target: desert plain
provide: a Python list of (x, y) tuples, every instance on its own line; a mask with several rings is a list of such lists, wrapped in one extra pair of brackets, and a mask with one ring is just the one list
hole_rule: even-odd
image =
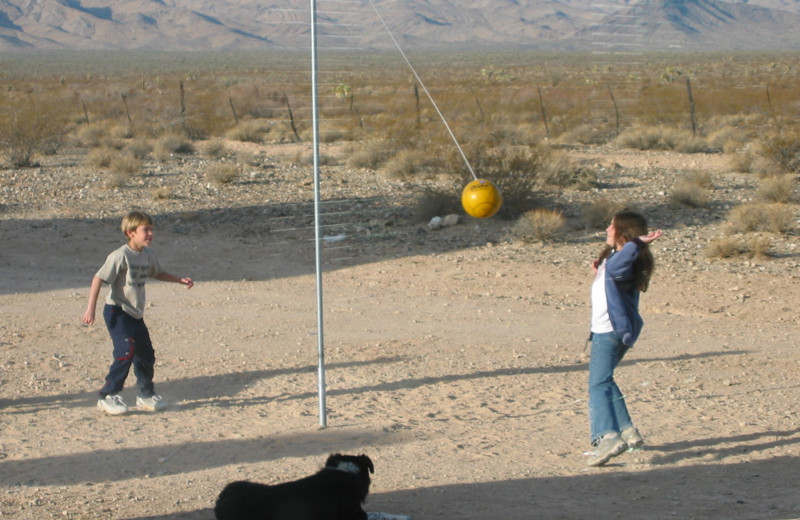
[[(548, 202), (563, 210), (571, 229), (558, 239), (534, 244), (515, 239), (510, 221), (459, 216), (458, 224), (435, 230), (412, 218), (413, 190), (405, 183), (338, 164), (322, 168), (322, 231), (315, 241), (312, 168), (280, 160), (293, 153), (276, 146), (246, 145), (255, 161), (237, 180), (217, 187), (202, 177), (199, 156), (147, 166), (147, 173), (119, 188), (104, 187), (100, 172), (88, 171), (79, 153), (43, 157), (35, 167), (0, 169), (0, 517), (20, 519), (212, 520), (214, 499), (228, 481), (243, 479), (274, 483), (306, 476), (320, 468), (329, 453), (365, 453), (376, 465), (366, 510), (409, 515), (415, 519), (799, 519), (800, 398), (797, 311), (800, 300), (800, 248), (796, 232), (769, 237), (772, 255), (761, 258), (712, 259), (705, 254), (709, 243), (725, 234), (725, 215), (732, 205), (754, 198), (758, 177), (732, 171), (724, 155), (630, 151), (591, 146), (575, 147), (568, 152), (599, 172), (597, 188), (551, 194)], [(665, 235), (652, 246), (657, 264), (650, 290), (642, 296), (643, 334), (616, 374), (646, 444), (643, 450), (623, 454), (602, 468), (588, 468), (587, 380), (590, 261), (605, 240), (602, 229), (583, 229), (578, 222), (580, 204), (599, 197), (634, 202)], [(146, 318), (157, 353), (156, 389), (170, 404), (164, 412), (107, 416), (95, 408), (96, 395), (111, 359), (110, 342), (103, 323), (81, 326), (90, 280), (109, 252), (123, 242), (118, 221), (130, 209), (148, 210), (156, 219), (155, 250), (168, 272), (195, 279), (194, 289), (150, 280)], [(668, 204), (669, 191), (687, 171), (707, 171), (713, 182), (713, 204), (702, 209)], [(324, 352), (325, 426), (321, 426), (319, 379), (320, 343)], [(130, 405), (136, 397), (132, 374), (123, 395)], [(152, 196), (165, 187), (168, 197)]]

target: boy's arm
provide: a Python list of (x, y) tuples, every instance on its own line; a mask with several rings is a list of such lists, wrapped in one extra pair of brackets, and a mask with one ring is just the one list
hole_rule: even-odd
[(171, 282), (186, 285), (188, 289), (193, 288), (193, 283), (192, 279), (187, 277), (181, 278), (165, 272), (161, 273), (154, 277), (161, 281)]
[(89, 294), (89, 298), (87, 308), (82, 318), (82, 324), (91, 325), (94, 323), (95, 319), (96, 306), (103, 280), (97, 276), (93, 276)]

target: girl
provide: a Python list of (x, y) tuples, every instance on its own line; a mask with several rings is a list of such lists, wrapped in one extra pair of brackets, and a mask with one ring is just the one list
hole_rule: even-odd
[(644, 442), (631, 420), (623, 396), (614, 380), (614, 370), (626, 353), (634, 344), (643, 326), (643, 321), (638, 312), (639, 294), (647, 290), (654, 265), (653, 258), (648, 245), (663, 234), (660, 230), (648, 233), (646, 219), (636, 211), (624, 210), (614, 215), (607, 231), (606, 245), (592, 265), (595, 276), (591, 291), (591, 352), (589, 366), (589, 407), (591, 438), (594, 449), (588, 461), (589, 466), (600, 466), (629, 448), (640, 448)]

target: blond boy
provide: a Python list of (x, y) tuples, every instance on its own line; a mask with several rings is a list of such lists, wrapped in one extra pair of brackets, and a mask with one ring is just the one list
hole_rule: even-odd
[(102, 283), (110, 285), (110, 291), (105, 301), (103, 316), (113, 343), (113, 360), (103, 386), (99, 391), (98, 409), (112, 415), (126, 414), (128, 408), (120, 394), (132, 365), (137, 379), (138, 393), (136, 403), (138, 408), (154, 412), (163, 409), (166, 404), (162, 397), (155, 392), (153, 382), (155, 354), (143, 316), (146, 302), (145, 281), (149, 278), (186, 285), (190, 289), (194, 285), (191, 278), (181, 278), (165, 272), (151, 248), (154, 223), (151, 216), (142, 212), (131, 212), (122, 219), (121, 228), (128, 242), (110, 253), (103, 265), (93, 278), (90, 289), (87, 309), (82, 318), (83, 324), (90, 325), (95, 322), (95, 311)]

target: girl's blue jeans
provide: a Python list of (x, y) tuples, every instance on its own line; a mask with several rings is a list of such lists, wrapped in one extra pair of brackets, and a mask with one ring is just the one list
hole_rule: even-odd
[(622, 343), (620, 335), (612, 333), (592, 333), (592, 339), (589, 366), (589, 399), (590, 439), (595, 446), (603, 436), (609, 433), (624, 431), (633, 425), (626, 406), (624, 396), (620, 391), (614, 379), (614, 370), (627, 352), (628, 347)]

